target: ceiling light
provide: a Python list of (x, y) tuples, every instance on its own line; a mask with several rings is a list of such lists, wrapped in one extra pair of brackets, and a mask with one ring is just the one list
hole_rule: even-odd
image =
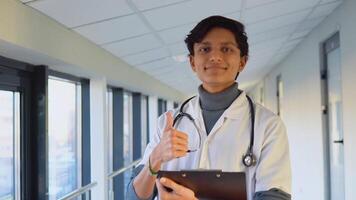
[(187, 55), (183, 54), (182, 55), (178, 55), (172, 56), (172, 57), (174, 61), (182, 63), (182, 62), (186, 62), (188, 59)]

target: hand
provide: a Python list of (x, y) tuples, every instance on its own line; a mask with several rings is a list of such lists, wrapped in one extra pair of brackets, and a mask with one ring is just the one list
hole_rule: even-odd
[(166, 115), (166, 123), (161, 139), (159, 143), (150, 156), (152, 167), (155, 171), (160, 169), (160, 164), (169, 161), (175, 158), (182, 157), (186, 155), (188, 150), (188, 135), (185, 133), (177, 130), (173, 128), (173, 117), (171, 112), (167, 112)]
[[(178, 184), (171, 180), (167, 178), (161, 178), (159, 180), (157, 179), (156, 181), (156, 185), (158, 190), (159, 196), (161, 200), (198, 200), (195, 196), (194, 192), (191, 190), (183, 186)], [(167, 188), (166, 190), (165, 186), (173, 190), (171, 192), (167, 191)]]

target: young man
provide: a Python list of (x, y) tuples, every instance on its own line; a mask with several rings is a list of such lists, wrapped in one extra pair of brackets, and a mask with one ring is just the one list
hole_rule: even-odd
[[(203, 20), (190, 32), (185, 41), (188, 48), (191, 67), (202, 83), (198, 90), (200, 95), (189, 100), (182, 106), (182, 110), (190, 115), (194, 120), (184, 117), (177, 118), (178, 110), (166, 113), (158, 118), (158, 131), (147, 147), (141, 164), (135, 169), (134, 176), (128, 188), (127, 199), (153, 199), (157, 194), (161, 200), (169, 200), (173, 199), (192, 200), (197, 199), (192, 191), (166, 178), (156, 179), (156, 173), (160, 170), (209, 169), (216, 169), (224, 171), (245, 171), (247, 179), (247, 195), (249, 200), (280, 200), (291, 199), (291, 176), (288, 143), (284, 125), (279, 117), (258, 104), (253, 104), (244, 92), (238, 89), (236, 79), (245, 66), (248, 58), (248, 48), (247, 37), (242, 24), (234, 20), (220, 16), (212, 16)], [(251, 129), (254, 121), (254, 134), (253, 145), (251, 145)], [(171, 192), (167, 191), (165, 187), (172, 188)], [(254, 112), (254, 120), (251, 113)]]

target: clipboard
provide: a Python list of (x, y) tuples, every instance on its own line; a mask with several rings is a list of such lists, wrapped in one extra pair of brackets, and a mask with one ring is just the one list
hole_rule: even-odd
[(246, 187), (246, 180), (244, 172), (223, 172), (220, 170), (185, 170), (181, 171), (159, 171), (157, 178), (165, 177), (170, 179), (181, 185), (190, 189), (195, 192), (195, 196), (201, 200), (247, 200)]

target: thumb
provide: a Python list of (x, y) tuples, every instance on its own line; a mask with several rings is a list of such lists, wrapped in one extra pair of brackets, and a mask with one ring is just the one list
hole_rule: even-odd
[(173, 116), (171, 112), (167, 112), (166, 115), (166, 123), (164, 131), (167, 131), (173, 128)]

